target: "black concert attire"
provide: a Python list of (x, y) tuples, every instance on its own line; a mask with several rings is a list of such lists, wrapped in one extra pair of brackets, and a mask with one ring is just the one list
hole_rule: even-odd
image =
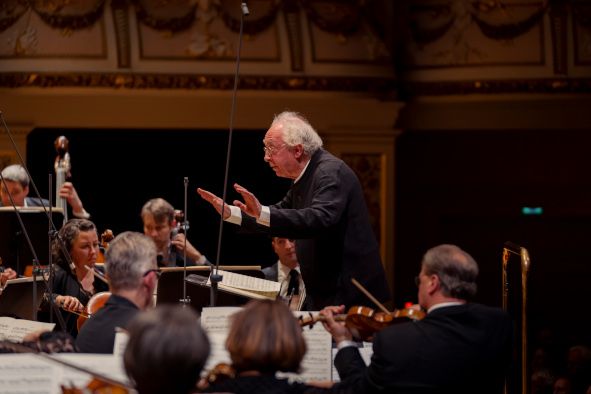
[(339, 349), (335, 359), (335, 364), (342, 381), (334, 386), (332, 391), (341, 393), (451, 393), (470, 394), (475, 393), (498, 394), (503, 392), (503, 382), (509, 367), (511, 355), (512, 324), (508, 315), (502, 310), (477, 304), (465, 304), (434, 309), (423, 320), (393, 325), (377, 333), (373, 342), (373, 353), (370, 366), (366, 367), (356, 347), (350, 346)]
[(312, 310), (318, 310), (326, 306), (343, 304), (347, 307), (354, 305), (368, 305), (369, 301), (351, 282), (351, 278), (355, 278), (380, 301), (390, 300), (390, 294), (380, 256), (379, 247), (369, 221), (368, 213), (361, 186), (355, 173), (342, 161), (323, 149), (314, 153), (302, 175), (292, 186), (281, 202), (270, 206), (270, 226), (258, 224), (255, 219), (247, 215), (242, 215), (241, 227), (246, 231), (264, 232), (271, 236), (275, 236), (296, 239), (296, 250), (306, 288), (307, 302)]
[(76, 341), (77, 346), (82, 353), (113, 353), (113, 349), (115, 340), (115, 330), (117, 327), (125, 329), (129, 321), (140, 311), (138, 307), (126, 298), (112, 294), (103, 307), (96, 312), (92, 317), (88, 319), (82, 327)]
[[(53, 280), (53, 290), (54, 300), (56, 295), (69, 296), (77, 298), (83, 305), (87, 304), (92, 295), (84, 290), (74, 274), (66, 271), (59, 266), (56, 265)], [(66, 331), (74, 337), (78, 335), (77, 326), (78, 315), (59, 309), (66, 324)], [(108, 285), (96, 277), (93, 283), (95, 294), (99, 292), (109, 291)], [(45, 299), (42, 305), (44, 312), (40, 320), (46, 321), (49, 305), (49, 300)], [(60, 330), (59, 322), (54, 330)]]

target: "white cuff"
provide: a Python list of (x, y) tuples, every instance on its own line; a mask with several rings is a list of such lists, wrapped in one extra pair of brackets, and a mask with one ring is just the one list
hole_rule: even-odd
[(241, 225), (242, 220), (241, 209), (233, 205), (227, 205), (230, 209), (231, 210), (231, 214), (229, 218), (225, 219), (225, 221), (238, 225)]
[(344, 340), (337, 344), (337, 349), (340, 350), (346, 347), (350, 347), (352, 346), (357, 347), (357, 343), (353, 341), (349, 340)]
[(259, 218), (257, 219), (257, 223), (258, 223), (265, 226), (270, 227), (270, 208), (267, 206), (262, 206), (261, 208), (261, 212)]

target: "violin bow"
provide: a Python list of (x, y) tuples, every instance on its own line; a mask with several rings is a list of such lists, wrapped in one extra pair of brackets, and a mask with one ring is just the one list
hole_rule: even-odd
[(382, 311), (387, 314), (390, 314), (390, 311), (380, 302), (366, 289), (355, 278), (351, 278), (351, 282), (363, 293)]

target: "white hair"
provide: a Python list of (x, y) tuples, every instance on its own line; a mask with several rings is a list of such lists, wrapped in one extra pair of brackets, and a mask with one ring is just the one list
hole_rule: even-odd
[(289, 111), (285, 111), (277, 115), (276, 115), (270, 127), (281, 125), (283, 132), (283, 139), (286, 144), (291, 147), (300, 144), (303, 146), (304, 152), (307, 156), (312, 156), (318, 149), (322, 148), (323, 144), (322, 140), (318, 134), (306, 119), (298, 113)]

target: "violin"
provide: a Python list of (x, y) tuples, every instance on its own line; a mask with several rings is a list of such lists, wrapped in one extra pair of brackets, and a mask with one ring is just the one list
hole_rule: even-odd
[(73, 312), (79, 315), (77, 322), (77, 330), (79, 331), (86, 321), (93, 316), (96, 312), (102, 308), (110, 297), (112, 293), (108, 292), (100, 292), (93, 295), (88, 302), (83, 312)]
[(99, 378), (95, 377), (83, 388), (61, 386), (61, 390), (62, 394), (81, 394), (85, 393), (102, 394), (127, 394), (132, 392), (124, 385), (120, 383), (115, 383)]
[(204, 378), (205, 382), (209, 385), (227, 379), (231, 379), (236, 377), (236, 372), (234, 368), (230, 365), (226, 363), (219, 363), (213, 368), (208, 372)]
[[(335, 321), (340, 321), (345, 323), (355, 338), (365, 341), (371, 341), (375, 333), (394, 324), (403, 322), (423, 319), (425, 315), (423, 311), (410, 308), (406, 308), (387, 313), (375, 310), (365, 306), (352, 306), (346, 314), (334, 316)], [(310, 315), (309, 317), (303, 316), (299, 317), (300, 326), (311, 326), (320, 321), (325, 321), (324, 315)]]

